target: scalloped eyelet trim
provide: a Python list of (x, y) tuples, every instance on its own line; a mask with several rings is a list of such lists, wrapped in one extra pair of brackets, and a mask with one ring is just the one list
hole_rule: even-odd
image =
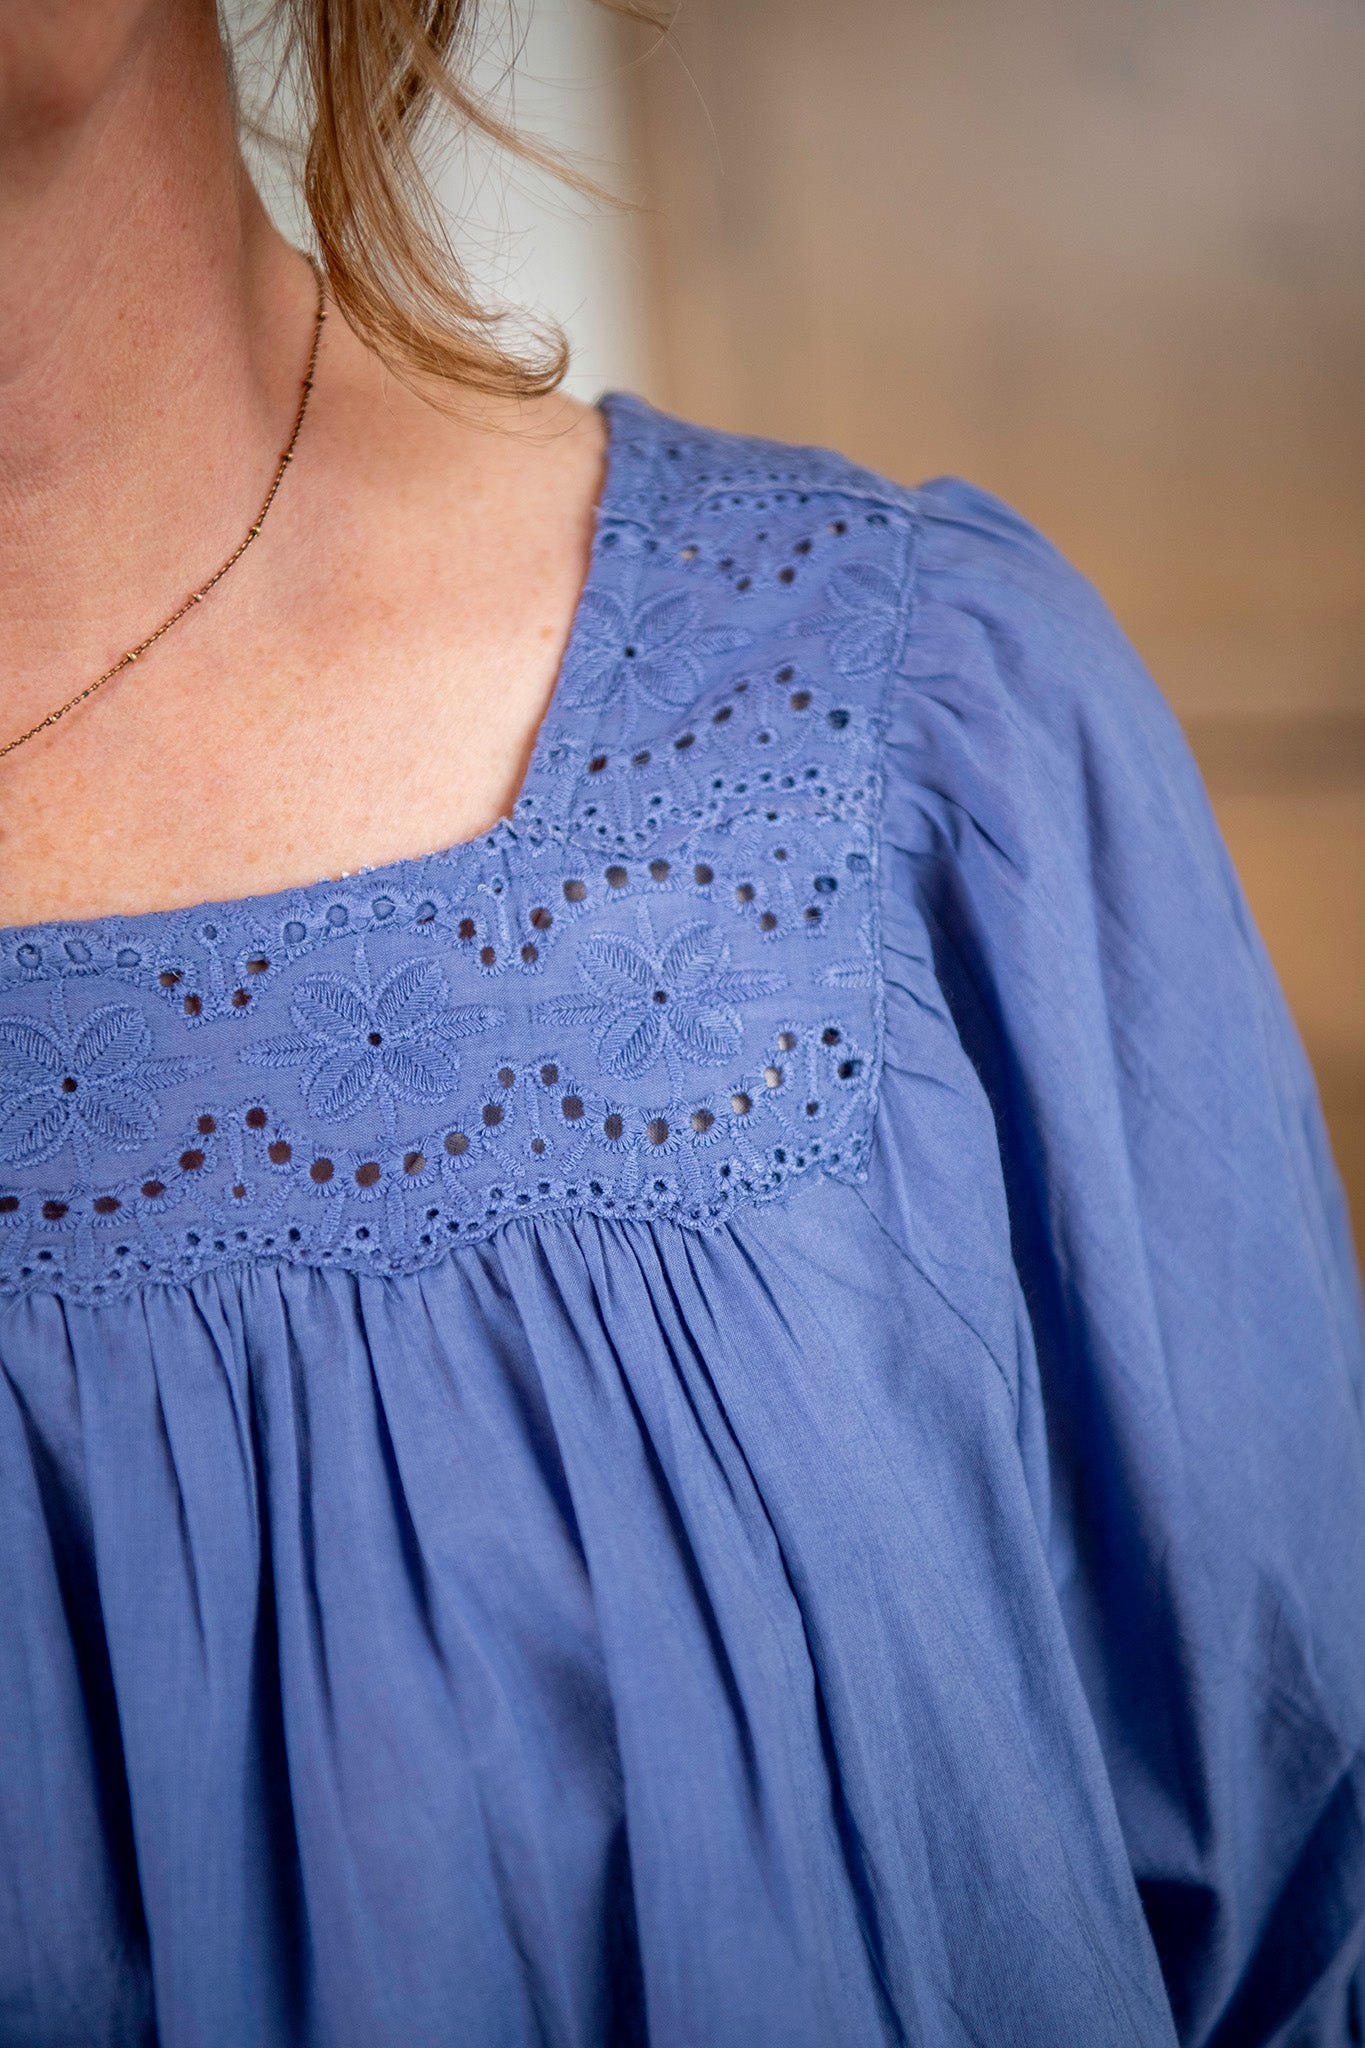
[(0, 934), (0, 1292), (46, 1289), (91, 1302), (242, 1261), (279, 1260), (387, 1274), (410, 1273), (518, 1217), (574, 1210), (708, 1227), (817, 1173), (853, 1180), (865, 1172), (875, 1113), (882, 1025), (876, 884), (882, 699), (904, 635), (912, 522), (907, 510), (834, 487), (815, 457), (758, 475), (716, 474), (713, 438), (668, 439), (669, 424), (629, 409), (616, 446), (617, 483), (565, 672), (514, 818), (475, 843), (271, 898)]

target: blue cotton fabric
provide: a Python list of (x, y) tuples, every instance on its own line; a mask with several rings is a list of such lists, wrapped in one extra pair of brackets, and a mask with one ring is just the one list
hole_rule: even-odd
[(7, 2048), (606, 2048), (1061, 2048), (1343, 2048), (1365, 2037), (1365, 1436), (1359, 1287), (1312, 1081), (1177, 727), (1094, 591), (1008, 507), (956, 479), (905, 491), (826, 455), (709, 435), (617, 398), (596, 550), (566, 663), (514, 818), (475, 846), (270, 899), (0, 934), (0, 2038)]

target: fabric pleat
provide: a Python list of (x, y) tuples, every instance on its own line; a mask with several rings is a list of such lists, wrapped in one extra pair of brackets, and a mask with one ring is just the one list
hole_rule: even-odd
[[(908, 2040), (941, 2022), (968, 1970), (974, 2009), (1004, 2030), (1049, 2012), (1095, 2041), (1162, 2037), (1162, 2000), (1112, 1814), (1094, 1843), (1087, 1817), (1110, 1796), (1053, 1609), (1041, 1543), (1005, 1597), (985, 1564), (1029, 1510), (1014, 1451), (1013, 1404), (995, 1363), (908, 1262), (888, 1319), (885, 1282), (823, 1269), (776, 1211), (714, 1236), (582, 1219), (523, 1225), (399, 1284), (298, 1268), (252, 1269), (65, 1315), (37, 1297), (18, 1312), (54, 1328), (7, 1339), (7, 1355), (61, 1365), (85, 1449), (43, 1518), (97, 1581), (136, 1856), (104, 1880), (111, 1912), (146, 1921), (159, 2038), (168, 2041), (754, 2041)], [(832, 1185), (815, 1196), (829, 1244), (861, 1229), (859, 1198)], [(44, 1751), (88, 1727), (96, 1704), (72, 1673)], [(9, 1581), (6, 1621), (38, 1627), (50, 1590)], [(1043, 1884), (1052, 1909), (1022, 1947), (1016, 1924), (1026, 1886)]]

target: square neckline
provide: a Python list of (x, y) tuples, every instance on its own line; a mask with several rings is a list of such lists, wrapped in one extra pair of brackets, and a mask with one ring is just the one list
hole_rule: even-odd
[(576, 701), (578, 717), (592, 722), (595, 708), (581, 664), (584, 623), (607, 584), (614, 550), (603, 546), (604, 533), (621, 517), (620, 506), (626, 494), (622, 414), (651, 412), (643, 402), (618, 391), (607, 391), (593, 405), (606, 423), (602, 478), (592, 510), (593, 531), (587, 570), (578, 592), (561, 661), (535, 733), (525, 775), (507, 811), (482, 832), (420, 853), (313, 878), (266, 892), (211, 898), (134, 912), (110, 911), (87, 917), (47, 919), (32, 924), (0, 926), (0, 948), (11, 951), (20, 944), (100, 935), (114, 929), (131, 934), (169, 921), (196, 920), (208, 916), (302, 904), (322, 893), (364, 879), (378, 882), (416, 875), (435, 861), (455, 868), (497, 852), (510, 838), (526, 836), (516, 819), (530, 801), (548, 793), (547, 754), (571, 694)]

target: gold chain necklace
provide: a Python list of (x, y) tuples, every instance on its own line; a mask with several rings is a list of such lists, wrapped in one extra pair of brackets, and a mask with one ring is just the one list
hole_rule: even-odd
[(105, 672), (26, 731), (0, 746), (0, 761), (77, 708), (138, 659), (209, 594), (241, 558), (258, 537), (293, 456), (306, 413), (315, 374), (326, 307), (322, 275), (318, 271), (318, 303), (313, 336), (297, 412), (287, 444), (259, 512), (240, 543), (205, 582), (190, 594), (156, 629), (124, 653)]

